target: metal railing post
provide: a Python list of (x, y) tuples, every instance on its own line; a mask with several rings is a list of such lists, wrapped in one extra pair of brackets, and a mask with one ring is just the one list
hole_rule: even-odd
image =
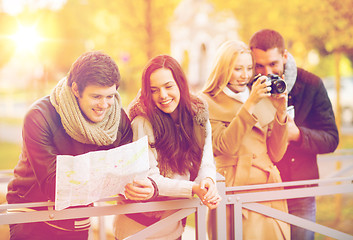
[(197, 209), (195, 213), (195, 231), (196, 239), (199, 240), (206, 240), (207, 224), (206, 225), (207, 219), (206, 215), (207, 211), (206, 206), (202, 205), (201, 201), (200, 200), (200, 205)]
[(99, 216), (98, 219), (98, 224), (99, 224), (98, 226), (99, 240), (106, 240), (106, 231), (105, 226), (106, 228), (105, 223), (105, 216)]
[(234, 222), (233, 227), (235, 239), (240, 240), (242, 240), (243, 235), (243, 231), (242, 214), (243, 204), (240, 196), (235, 195), (235, 201), (231, 201), (234, 203)]
[(216, 219), (216, 235), (218, 240), (228, 239), (227, 238), (227, 226), (226, 211), (226, 207), (227, 197), (226, 192), (225, 179), (221, 174), (217, 173), (217, 188), (219, 193), (222, 198), (222, 200), (215, 211)]

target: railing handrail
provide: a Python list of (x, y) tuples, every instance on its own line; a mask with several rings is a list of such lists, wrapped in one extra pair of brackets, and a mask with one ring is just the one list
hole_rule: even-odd
[[(113, 215), (155, 211), (172, 210), (186, 208), (194, 208), (202, 206), (199, 199), (195, 198), (191, 199), (179, 199), (163, 201), (154, 201), (134, 203), (116, 204), (107, 204), (96, 206), (81, 206), (73, 208), (67, 208), (59, 211), (48, 208), (48, 210), (41, 210), (29, 212), (6, 212), (0, 213), (0, 224), (10, 224), (17, 223), (36, 222), (37, 220), (22, 218), (24, 219), (17, 219), (11, 218), (9, 222), (5, 219), (15, 215), (22, 216), (30, 215), (35, 217), (40, 216), (44, 217), (43, 221), (48, 221), (68, 219), (77, 218), (101, 216)], [(13, 209), (19, 205), (22, 207), (25, 206), (33, 206), (31, 204), (27, 205), (19, 204), (5, 204), (0, 206), (2, 206), (2, 210), (9, 209)], [(39, 202), (41, 203), (35, 206), (44, 206), (49, 205), (53, 206), (52, 203), (48, 204), (45, 202)], [(117, 198), (107, 198), (107, 200), (114, 200)]]
[[(217, 223), (217, 229), (216, 233), (218, 239), (227, 239), (227, 222), (229, 219), (223, 217), (219, 218), (217, 215), (226, 216), (226, 205), (233, 205), (234, 222), (230, 225), (234, 227), (234, 238), (240, 240), (242, 239), (242, 209), (245, 208), (276, 219), (277, 218), (287, 223), (308, 229), (312, 231), (317, 232), (330, 237), (335, 237), (341, 239), (353, 240), (353, 236), (309, 221), (284, 212), (278, 211), (260, 204), (263, 201), (268, 201), (316, 196), (349, 193), (353, 193), (353, 189), (352, 185), (353, 181), (353, 176), (348, 177), (325, 179), (318, 179), (306, 181), (300, 181), (270, 184), (264, 184), (244, 186), (234, 187), (225, 187), (224, 177), (221, 181), (217, 182), (219, 189), (223, 189), (227, 193), (222, 205), (218, 206), (216, 211)], [(286, 189), (277, 188), (286, 186), (298, 186), (298, 188)], [(262, 191), (269, 188), (272, 190)], [(332, 185), (327, 185), (328, 183), (332, 183)]]
[[(128, 203), (121, 205), (106, 203), (109, 202), (119, 201), (119, 197), (109, 197), (95, 202), (94, 206), (71, 208), (58, 211), (53, 210), (54, 202), (35, 202), (29, 203), (7, 204), (0, 205), (0, 224), (8, 224), (26, 222), (48, 221), (86, 217), (96, 217), (120, 214), (145, 212), (166, 210), (179, 209), (177, 213), (151, 226), (152, 231), (146, 230), (128, 238), (129, 239), (138, 239), (139, 234), (147, 234), (157, 230), (169, 222), (179, 220), (194, 212), (198, 218), (195, 222), (197, 239), (206, 239), (205, 233), (206, 219), (206, 207), (202, 205), (198, 198), (186, 199), (178, 199), (138, 203)], [(225, 187), (224, 177), (218, 173), (217, 178), (217, 186), (223, 199), (216, 211), (222, 214), (221, 218), (217, 217), (217, 228), (225, 230), (226, 224), (224, 224), (226, 220), (225, 207), (230, 204), (234, 204), (234, 210), (238, 215), (235, 220), (241, 221), (241, 214), (242, 208), (255, 209), (261, 209), (260, 201), (269, 201), (275, 199), (282, 199), (297, 198), (305, 196), (314, 196), (353, 192), (352, 184), (353, 180), (353, 176), (347, 177), (339, 177), (324, 179), (318, 179), (278, 183), (251, 185), (232, 187)], [(35, 207), (46, 207), (49, 209), (31, 212), (17, 212), (9, 213), (6, 211), (21, 208), (32, 208)], [(10, 174), (12, 170), (0, 171), (0, 182), (6, 182), (11, 178)], [(330, 155), (336, 159), (352, 159), (352, 155), (341, 155), (345, 153), (340, 151), (339, 155)], [(288, 218), (289, 223), (296, 225), (300, 220), (292, 220), (294, 216), (283, 213), (284, 219)], [(329, 236), (331, 230), (323, 229), (314, 223), (307, 225), (313, 228), (323, 232), (327, 231)], [(348, 166), (349, 167), (340, 173), (345, 172), (352, 167)], [(286, 187), (299, 187), (287, 190)], [(353, 239), (348, 235), (348, 239)], [(270, 215), (273, 213), (265, 213)], [(242, 226), (238, 224), (238, 228)]]
[(257, 185), (245, 185), (241, 186), (227, 187), (227, 192), (234, 191), (256, 190), (261, 189), (277, 188), (282, 187), (294, 187), (307, 185), (328, 184), (332, 183), (349, 181), (353, 181), (353, 176), (349, 177), (340, 177), (324, 179), (317, 179), (307, 180), (293, 181), (277, 183), (255, 184)]
[[(146, 202), (140, 203), (128, 203), (121, 205), (107, 204), (90, 207), (86, 207), (70, 208), (58, 211), (53, 210), (54, 202), (42, 202), (14, 204), (6, 204), (0, 205), (0, 219), (0, 224), (7, 224), (58, 220), (85, 217), (90, 217), (111, 215), (132, 213), (180, 209), (182, 210), (191, 209), (187, 214), (198, 211), (204, 207), (198, 198), (180, 199), (161, 201)], [(224, 199), (220, 205), (224, 207), (229, 204), (237, 204), (246, 208), (253, 205), (247, 205), (247, 204), (271, 200), (292, 198), (296, 198), (306, 196), (313, 196), (334, 194), (341, 193), (353, 192), (352, 184), (353, 177), (338, 178), (326, 180), (314, 180), (309, 183), (317, 183), (315, 187), (300, 188), (288, 190), (275, 189), (270, 191), (244, 192), (229, 195), (224, 193), (234, 189), (231, 187), (226, 187), (224, 192), (220, 193)], [(48, 207), (48, 210), (43, 210), (31, 212), (21, 212), (7, 213), (6, 210), (8, 210), (25, 207), (40, 207)], [(120, 199), (119, 197), (104, 198), (97, 202), (115, 201)], [(203, 217), (196, 222), (202, 225), (204, 230), (207, 218)], [(319, 186), (321, 182), (341, 183), (330, 186)], [(292, 184), (303, 186), (303, 181), (299, 181)], [(226, 184), (221, 180), (216, 184)], [(181, 215), (182, 217), (178, 216), (177, 219), (188, 216)], [(264, 183), (256, 187), (264, 187)], [(351, 183), (342, 183), (349, 181)], [(197, 229), (200, 226), (195, 225)], [(134, 237), (130, 239), (139, 239)], [(154, 226), (155, 230), (158, 227)]]
[[(60, 220), (69, 219), (89, 217), (97, 217), (102, 216), (124, 214), (146, 212), (154, 211), (173, 210), (179, 210), (158, 222), (143, 230), (143, 233), (139, 232), (127, 238), (128, 239), (141, 239), (141, 236), (148, 236), (158, 231), (158, 229), (165, 227), (186, 217), (192, 213), (195, 213), (195, 219), (198, 219), (195, 234), (202, 237), (200, 239), (206, 239), (206, 222), (202, 221), (206, 219), (206, 210), (204, 205), (200, 204), (200, 200), (196, 198), (191, 199), (182, 199), (137, 203), (128, 203), (120, 205), (107, 204), (89, 207), (85, 207), (69, 208), (58, 211), (52, 209), (44, 210), (25, 212), (12, 212), (10, 213), (6, 212), (0, 213), (0, 225), (5, 224), (27, 223), (32, 222)], [(7, 207), (12, 205), (14, 204), (7, 204)], [(108, 199), (106, 200), (112, 200), (117, 198)], [(46, 202), (41, 202), (45, 205), (46, 205)]]

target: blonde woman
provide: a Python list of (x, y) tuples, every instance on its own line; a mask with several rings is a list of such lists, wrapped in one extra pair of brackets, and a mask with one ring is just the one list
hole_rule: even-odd
[[(235, 186), (281, 182), (281, 177), (274, 163), (281, 159), (287, 148), (287, 93), (271, 94), (271, 85), (266, 76), (261, 76), (249, 86), (253, 78), (254, 66), (251, 51), (245, 43), (238, 41), (227, 41), (218, 50), (215, 62), (203, 92), (202, 97), (208, 102), (212, 134), (213, 151), (215, 156), (217, 171), (225, 177), (226, 186)], [(243, 239), (272, 239), (290, 239), (290, 225), (278, 220), (247, 210), (243, 208)], [(287, 212), (286, 200), (261, 202), (265, 205), (282, 211)], [(227, 232), (228, 239), (233, 239), (228, 220)], [(214, 239), (215, 233), (210, 227), (209, 238)], [(214, 226), (215, 224), (211, 214), (209, 226)], [(227, 208), (227, 220), (231, 217)]]

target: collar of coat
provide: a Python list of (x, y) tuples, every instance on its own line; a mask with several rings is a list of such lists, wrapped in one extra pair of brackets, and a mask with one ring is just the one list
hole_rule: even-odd
[(297, 68), (295, 60), (293, 56), (288, 52), (288, 57), (287, 62), (285, 65), (285, 72), (284, 70), (285, 80), (287, 85), (288, 93), (290, 93), (296, 81), (297, 75)]
[[(203, 98), (208, 102), (209, 110), (210, 120), (213, 120), (225, 122), (230, 122), (238, 115), (242, 108), (243, 103), (235, 99), (228, 96), (222, 91), (218, 95), (214, 96), (204, 93), (202, 94)], [(256, 127), (261, 128), (267, 125), (274, 120), (274, 115), (275, 117), (276, 110), (269, 99), (264, 99), (256, 104), (254, 112), (252, 116), (257, 120)]]

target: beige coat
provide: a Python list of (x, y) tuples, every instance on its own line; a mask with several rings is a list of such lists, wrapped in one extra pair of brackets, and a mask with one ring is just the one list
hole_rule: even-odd
[[(216, 163), (217, 171), (225, 177), (226, 186), (235, 186), (257, 184), (281, 182), (281, 178), (278, 170), (274, 163), (280, 160), (286, 151), (287, 145), (287, 124), (280, 124), (275, 116), (275, 110), (271, 103), (268, 99), (262, 101), (257, 104), (253, 116), (243, 107), (243, 103), (226, 95), (223, 91), (215, 97), (204, 94), (201, 96), (208, 102), (212, 132), (212, 139), (213, 147)], [(243, 210), (243, 239), (286, 239), (290, 239), (290, 225), (278, 220), (244, 209)], [(282, 211), (287, 212), (287, 207), (286, 200), (262, 202), (265, 205)], [(210, 222), (210, 226), (215, 225), (211, 217)], [(228, 231), (228, 238), (231, 239), (230, 235)], [(229, 218), (229, 212), (227, 211), (228, 220)]]

